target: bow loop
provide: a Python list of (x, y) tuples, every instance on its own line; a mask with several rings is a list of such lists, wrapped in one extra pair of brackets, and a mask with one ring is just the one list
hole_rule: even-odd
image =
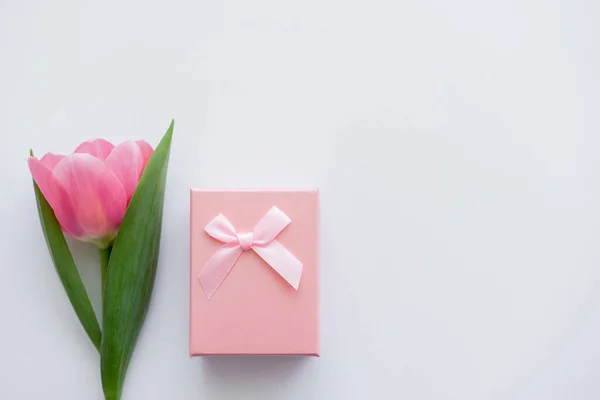
[(275, 239), (289, 224), (291, 220), (288, 216), (275, 206), (273, 206), (257, 224), (254, 229), (255, 238), (253, 242), (257, 245), (266, 245)]
[(237, 234), (232, 224), (221, 214), (220, 214), (209, 222), (204, 228), (207, 234), (216, 239), (223, 242), (227, 243), (237, 239)]
[(302, 263), (297, 259), (280, 243), (274, 240), (291, 222), (290, 218), (274, 205), (257, 224), (253, 232), (239, 234), (228, 220), (221, 213), (204, 227), (207, 234), (225, 244), (214, 253), (198, 276), (200, 283), (208, 298), (212, 296), (230, 271), (243, 251), (252, 249), (297, 291), (302, 273)]

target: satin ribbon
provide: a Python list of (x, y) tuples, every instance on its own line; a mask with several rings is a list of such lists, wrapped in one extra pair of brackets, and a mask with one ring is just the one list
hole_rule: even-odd
[(232, 268), (243, 251), (252, 250), (257, 254), (294, 288), (298, 290), (303, 264), (289, 252), (284, 246), (275, 239), (291, 221), (289, 217), (274, 205), (257, 224), (252, 232), (244, 233), (238, 233), (230, 222), (221, 213), (204, 227), (207, 234), (225, 244), (217, 250), (207, 262), (198, 276), (201, 285), (207, 297), (211, 298)]

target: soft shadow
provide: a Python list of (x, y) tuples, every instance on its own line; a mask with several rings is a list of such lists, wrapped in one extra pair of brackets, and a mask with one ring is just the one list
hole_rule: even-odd
[(284, 392), (292, 386), (294, 381), (311, 363), (316, 361), (317, 357), (273, 355), (246, 355), (244, 356), (211, 356), (197, 357), (193, 360), (199, 366), (204, 377), (204, 388), (215, 397), (209, 397), (215, 399), (228, 398), (232, 395), (246, 395), (248, 399), (261, 393), (273, 393)]

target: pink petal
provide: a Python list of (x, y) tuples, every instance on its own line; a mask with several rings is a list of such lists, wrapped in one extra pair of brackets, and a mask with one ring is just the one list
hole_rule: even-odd
[(109, 142), (103, 139), (98, 139), (94, 140), (85, 142), (78, 146), (74, 153), (82, 153), (89, 154), (103, 161), (106, 159), (114, 148), (114, 146)]
[(58, 163), (53, 172), (53, 179), (59, 183), (68, 195), (73, 206), (74, 214), (83, 231), (84, 236), (90, 238), (103, 238), (113, 235), (120, 225), (127, 206), (127, 199), (124, 187), (116, 176), (97, 158), (88, 154), (71, 154)]
[(28, 165), (33, 178), (40, 189), (44, 197), (48, 202), (52, 208), (63, 230), (75, 237), (79, 237), (82, 233), (81, 227), (77, 223), (69, 197), (60, 185), (54, 181), (51, 171), (43, 162), (31, 156), (28, 160)]
[(144, 160), (144, 167), (145, 167), (153, 153), (153, 149), (150, 144), (143, 140), (139, 140), (135, 142), (139, 147), (142, 153)]
[(105, 166), (114, 173), (114, 174), (121, 182), (125, 190), (128, 199), (130, 199), (136, 188), (144, 167), (144, 159), (142, 153), (138, 144), (132, 141), (128, 141), (117, 146), (111, 153), (105, 162)]
[(41, 159), (42, 164), (43, 164), (51, 171), (53, 170), (58, 163), (58, 162), (62, 160), (65, 156), (52, 153), (46, 153)]

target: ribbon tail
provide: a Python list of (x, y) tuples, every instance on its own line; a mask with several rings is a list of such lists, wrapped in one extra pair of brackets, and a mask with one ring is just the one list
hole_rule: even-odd
[(302, 273), (303, 264), (280, 243), (274, 240), (265, 246), (254, 246), (252, 249), (266, 262), (282, 277), (295, 289), (298, 290), (299, 285)]
[(199, 274), (198, 278), (203, 289), (209, 300), (221, 284), (232, 268), (243, 251), (237, 243), (232, 242), (226, 244), (219, 248), (207, 262)]

